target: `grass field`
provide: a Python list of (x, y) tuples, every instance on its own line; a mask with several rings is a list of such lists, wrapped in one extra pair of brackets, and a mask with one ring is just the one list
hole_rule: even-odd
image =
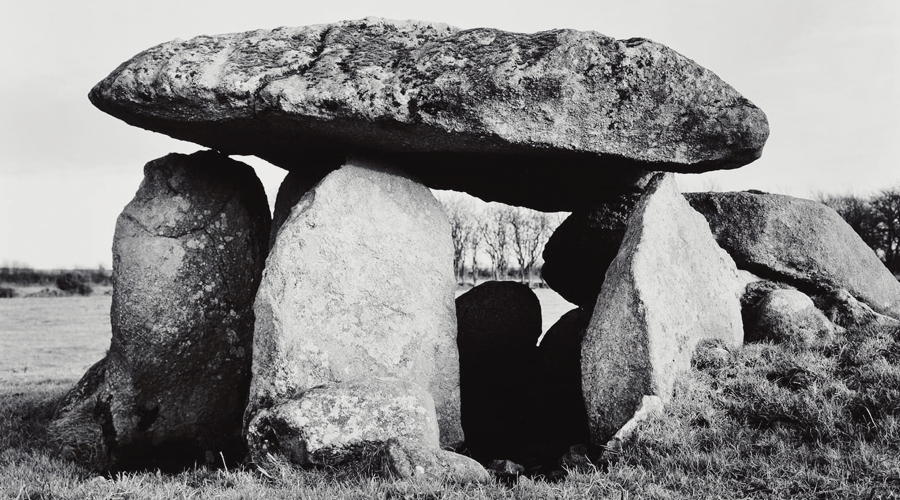
[(642, 424), (636, 437), (624, 443), (614, 465), (574, 472), (557, 484), (523, 478), (511, 486), (500, 484), (469, 486), (368, 477), (348, 471), (311, 471), (282, 466), (259, 469), (208, 469), (202, 466), (173, 476), (150, 471), (104, 477), (54, 457), (45, 431), (58, 399), (109, 346), (108, 296), (58, 298), (0, 300), (0, 498), (29, 499), (198, 499), (339, 498), (426, 499), (449, 498), (570, 499), (591, 498), (900, 498), (900, 331), (863, 329), (815, 346), (755, 344), (730, 352), (719, 349), (701, 350), (690, 373), (678, 382), (676, 397), (663, 414)]

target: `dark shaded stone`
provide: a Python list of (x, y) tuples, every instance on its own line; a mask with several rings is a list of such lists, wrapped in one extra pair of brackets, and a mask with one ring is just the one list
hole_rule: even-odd
[[(177, 469), (205, 462), (208, 456), (234, 463), (244, 458), (241, 424), (249, 389), (254, 318), (252, 304), (263, 268), (271, 222), (263, 187), (250, 167), (213, 152), (201, 152), (189, 156), (173, 154), (146, 164), (142, 185), (118, 219), (113, 246), (112, 342), (106, 358), (102, 384), (83, 401), (91, 407), (91, 424), (101, 428), (106, 468), (115, 470), (147, 468)], [(93, 368), (85, 377), (93, 386), (99, 373)]]
[(900, 319), (900, 283), (883, 264), (874, 252), (836, 212), (823, 204), (814, 201), (755, 191), (722, 193), (689, 193), (685, 194), (692, 207), (704, 215), (719, 245), (730, 254), (739, 268), (749, 271), (764, 279), (786, 283), (809, 295), (817, 295), (835, 289), (846, 289), (852, 296), (868, 305), (877, 312)]
[[(769, 132), (765, 114), (714, 74), (667, 47), (645, 39), (616, 40), (592, 31), (557, 30), (522, 35), (488, 28), (462, 30), (441, 24), (369, 18), (324, 25), (246, 32), (173, 41), (148, 49), (119, 67), (91, 91), (90, 99), (98, 108), (131, 124), (231, 153), (256, 155), (291, 171), (315, 157), (340, 163), (348, 152), (391, 154), (390, 164), (405, 168), (431, 187), (467, 191), (480, 197), (545, 210), (568, 210), (596, 200), (597, 192), (609, 186), (627, 187), (649, 170), (692, 172), (741, 167), (759, 157)], [(515, 187), (497, 180), (515, 179)]]
[(626, 230), (628, 218), (641, 194), (636, 192), (621, 194), (607, 203), (597, 205), (586, 211), (573, 212), (555, 231), (548, 240), (543, 251), (542, 277), (548, 285), (568, 301), (591, 310), (595, 304), (608, 267), (617, 254)]
[(591, 318), (591, 310), (576, 308), (563, 315), (545, 334), (537, 350), (537, 357), (534, 369), (533, 396), (535, 403), (533, 418), (542, 424), (542, 432), (535, 438), (534, 445), (540, 450), (540, 461), (546, 464), (553, 464), (572, 445), (589, 441), (589, 425), (581, 388), (581, 344)]
[(541, 315), (540, 304), (535, 294), (525, 285), (512, 282), (489, 281), (478, 285), (456, 299), (460, 361), (460, 378), (462, 425), (466, 438), (466, 445), (474, 458), (482, 462), (502, 458), (522, 463), (533, 462), (537, 455), (533, 443), (545, 429), (535, 417), (536, 398), (533, 390), (534, 370), (537, 353), (536, 343), (541, 333)]

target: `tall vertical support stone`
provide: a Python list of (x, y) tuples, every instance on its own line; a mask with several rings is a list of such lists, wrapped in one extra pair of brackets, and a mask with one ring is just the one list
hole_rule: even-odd
[[(245, 454), (241, 437), (242, 417), (249, 392), (253, 325), (252, 304), (263, 269), (271, 221), (264, 191), (252, 168), (209, 150), (191, 155), (172, 154), (146, 164), (144, 180), (135, 196), (118, 218), (113, 245), (112, 341), (107, 357), (87, 374), (84, 380), (67, 396), (51, 431), (71, 450), (85, 449), (100, 450), (97, 465), (106, 469), (177, 468), (205, 462), (210, 457), (238, 462)], [(101, 443), (78, 443), (78, 436), (100, 437)]]
[[(279, 231), (267, 263), (255, 304), (256, 318), (251, 396), (245, 417), (246, 436), (252, 456), (260, 456), (290, 439), (288, 454), (296, 460), (316, 462), (317, 452), (330, 446), (310, 437), (319, 431), (299, 428), (285, 434), (270, 424), (277, 415), (288, 415), (277, 421), (309, 422), (311, 417), (296, 413), (313, 410), (301, 401), (316, 387), (331, 387), (351, 398), (361, 381), (381, 386), (371, 391), (371, 401), (386, 401), (380, 393), (411, 395), (403, 400), (423, 409), (433, 403), (414, 398), (416, 386), (432, 396), (442, 445), (451, 445), (462, 441), (459, 407), (459, 366), (449, 223), (440, 204), (426, 187), (384, 166), (355, 158), (330, 174), (300, 199)], [(400, 412), (415, 413), (413, 407), (404, 407), (391, 395)], [(335, 438), (335, 447), (352, 446), (349, 440)], [(424, 423), (407, 437), (414, 438), (428, 425)], [(355, 442), (367, 440), (362, 430)], [(384, 440), (381, 434), (370, 439)]]
[(639, 409), (643, 396), (659, 396), (664, 402), (671, 398), (676, 377), (689, 369), (694, 348), (701, 339), (720, 339), (734, 347), (744, 341), (738, 294), (740, 287), (735, 264), (724, 250), (717, 245), (704, 218), (691, 207), (677, 190), (671, 175), (660, 174), (651, 181), (629, 219), (625, 236), (618, 254), (607, 271), (582, 347), (582, 390), (590, 422), (592, 443), (602, 445)]

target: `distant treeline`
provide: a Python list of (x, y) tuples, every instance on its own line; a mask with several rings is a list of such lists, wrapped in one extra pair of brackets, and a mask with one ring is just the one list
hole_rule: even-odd
[(831, 207), (845, 220), (876, 253), (890, 271), (896, 275), (900, 273), (900, 187), (880, 191), (879, 193), (866, 197), (851, 195), (829, 195), (819, 196), (819, 201)]
[(62, 289), (72, 283), (80, 283), (104, 286), (111, 285), (111, 272), (101, 267), (96, 269), (58, 270), (38, 270), (26, 267), (16, 267), (6, 266), (0, 268), (0, 283), (14, 284), (20, 286), (58, 286)]

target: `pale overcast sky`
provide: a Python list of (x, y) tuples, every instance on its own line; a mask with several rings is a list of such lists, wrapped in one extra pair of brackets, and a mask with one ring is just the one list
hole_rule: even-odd
[[(492, 27), (524, 33), (563, 27), (596, 31), (618, 38), (644, 37), (663, 43), (712, 70), (767, 113), (772, 132), (761, 159), (739, 170), (678, 179), (684, 190), (728, 190), (757, 189), (805, 197), (821, 192), (868, 194), (900, 183), (900, 0), (631, 0), (558, 0), (542, 2), (467, 0), (428, 2), (420, 0), (366, 1), (187, 1), (3, 0), (0, 10), (0, 265), (21, 262), (37, 268), (111, 267), (111, 245), (116, 217), (138, 188), (144, 163), (172, 152), (190, 153), (202, 148), (127, 125), (93, 108), (86, 96), (91, 87), (127, 59), (145, 49), (171, 39), (283, 26), (300, 26), (373, 16), (443, 22), (463, 28)], [(272, 198), (284, 171), (250, 158)]]

